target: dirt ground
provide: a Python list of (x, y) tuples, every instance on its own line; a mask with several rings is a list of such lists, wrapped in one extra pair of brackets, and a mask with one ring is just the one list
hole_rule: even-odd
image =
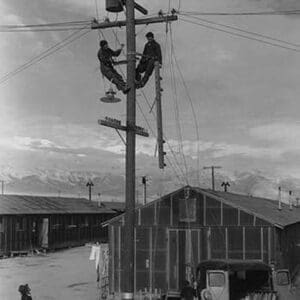
[[(21, 298), (18, 290), (19, 285), (27, 283), (30, 287), (32, 291), (32, 298), (35, 300), (72, 300), (98, 300), (100, 295), (99, 289), (97, 288), (95, 262), (89, 260), (91, 246), (87, 246), (80, 247), (44, 254), (32, 256), (8, 258), (0, 260), (0, 300), (18, 300)], [(293, 299), (300, 299), (300, 277), (299, 279), (299, 286), (294, 292)]]
[(18, 289), (19, 285), (27, 283), (31, 287), (32, 298), (37, 300), (47, 299), (64, 300), (75, 299), (98, 300), (100, 294), (97, 288), (95, 262), (89, 260), (91, 246), (84, 246), (40, 255), (9, 258), (0, 260), (0, 300), (13, 300), (21, 298)]

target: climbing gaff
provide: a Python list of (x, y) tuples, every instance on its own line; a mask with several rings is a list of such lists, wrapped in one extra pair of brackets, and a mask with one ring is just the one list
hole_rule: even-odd
[(116, 92), (111, 88), (113, 87), (110, 87), (108, 91), (105, 94), (105, 96), (100, 98), (101, 101), (105, 103), (117, 103), (121, 101), (121, 99), (117, 97), (115, 97)]

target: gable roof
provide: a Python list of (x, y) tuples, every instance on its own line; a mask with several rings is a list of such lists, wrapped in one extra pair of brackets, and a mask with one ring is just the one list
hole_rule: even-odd
[(270, 199), (245, 195), (231, 193), (227, 192), (219, 191), (206, 190), (198, 188), (193, 188), (200, 192), (206, 193), (218, 199), (222, 199), (227, 204), (240, 209), (246, 212), (251, 213), (260, 218), (264, 220), (280, 227), (284, 227), (295, 223), (300, 222), (300, 207), (295, 207), (291, 210), (289, 209), (289, 205), (282, 203), (282, 210), (278, 210), (278, 202)]
[[(250, 213), (278, 227), (282, 228), (289, 225), (300, 222), (300, 207), (293, 207), (293, 210), (290, 210), (288, 205), (282, 203), (282, 211), (278, 210), (278, 205), (277, 201), (265, 198), (256, 197), (239, 194), (236, 194), (227, 192), (215, 191), (207, 189), (203, 189), (196, 187), (185, 186), (177, 190), (172, 192), (142, 206), (138, 207), (140, 209), (144, 209), (142, 208), (153, 204), (153, 203), (161, 201), (167, 198), (171, 195), (175, 195), (184, 189), (188, 187), (202, 194), (204, 194), (221, 201), (235, 208), (237, 208), (247, 213)], [(107, 225), (121, 219), (124, 214), (122, 214), (104, 222), (103, 225)]]
[(98, 207), (96, 203), (91, 202), (84, 198), (51, 197), (41, 196), (15, 195), (0, 195), (0, 214), (3, 215), (35, 214), (97, 214), (103, 213), (110, 214), (115, 214), (115, 212), (109, 208)]
[(113, 210), (117, 212), (124, 212), (125, 210), (125, 202), (106, 201), (101, 201), (100, 206), (101, 207), (107, 208)]

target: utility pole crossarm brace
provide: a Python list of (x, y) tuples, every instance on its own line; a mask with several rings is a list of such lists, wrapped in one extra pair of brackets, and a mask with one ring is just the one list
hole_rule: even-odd
[[(164, 15), (166, 16), (162, 16), (147, 18), (139, 19), (135, 19), (135, 25), (141, 25), (145, 24), (147, 25), (153, 23), (158, 23), (174, 21), (178, 20), (178, 17), (175, 15)], [(98, 22), (97, 20), (93, 20), (92, 24), (91, 25), (91, 29), (102, 29), (114, 27), (119, 27), (126, 26), (126, 22), (125, 20), (119, 21), (112, 21), (114, 22), (107, 21), (99, 23)]]
[[(128, 131), (128, 127), (123, 125), (121, 125), (121, 121), (111, 118), (106, 117), (104, 120), (98, 120), (98, 124), (104, 126), (113, 128), (117, 130)], [(134, 132), (135, 130), (135, 134), (140, 135), (145, 137), (149, 137), (149, 133), (143, 128), (139, 126), (135, 126), (133, 129)]]

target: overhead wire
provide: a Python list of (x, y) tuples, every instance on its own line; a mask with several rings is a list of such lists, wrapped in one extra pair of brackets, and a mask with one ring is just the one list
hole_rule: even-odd
[[(100, 28), (99, 27), (97, 31), (98, 35), (99, 42), (101, 38), (101, 35), (104, 40), (105, 38), (104, 34)], [(99, 20), (99, 12), (97, 0), (95, 0), (95, 7), (97, 20)]]
[[(139, 102), (137, 102), (137, 105), (147, 125), (153, 136), (156, 137), (156, 134), (152, 128), (148, 120), (145, 115)], [(181, 183), (181, 179), (177, 172), (177, 171), (174, 167), (170, 160), (167, 158), (169, 164), (173, 170), (175, 175), (180, 183)]]
[(15, 69), (14, 70), (9, 72), (0, 78), (0, 84), (1, 84), (12, 78), (21, 72), (44, 59), (49, 56), (66, 46), (91, 31), (91, 29), (86, 30), (82, 33), (79, 33), (83, 30), (88, 28), (86, 26), (74, 32), (63, 40), (57, 43), (49, 48), (38, 55), (32, 58), (28, 61)]
[(288, 10), (286, 11), (255, 11), (233, 12), (212, 12), (192, 11), (180, 11), (180, 13), (183, 13), (193, 15), (220, 16), (260, 16), (260, 15), (264, 16), (269, 15), (269, 16), (276, 15), (295, 15), (300, 14), (300, 10)]
[(200, 167), (200, 156), (199, 141), (200, 139), (199, 128), (192, 99), (189, 93), (189, 91), (187, 85), (180, 67), (177, 58), (174, 44), (173, 39), (172, 29), (170, 27), (170, 33), (171, 41), (173, 49), (173, 54), (175, 63), (179, 72), (180, 77), (182, 82), (189, 101), (191, 107), (194, 123), (196, 132), (197, 146), (197, 181), (199, 185), (200, 183), (200, 177), (199, 173)]
[(90, 20), (88, 21), (74, 21), (66, 22), (39, 24), (33, 24), (23, 25), (25, 24), (17, 25), (19, 24), (13, 25), (0, 25), (0, 32), (6, 32), (10, 33), (15, 32), (31, 32), (52, 31), (62, 31), (77, 30), (87, 25), (91, 25), (92, 22)]
[[(220, 23), (205, 19), (197, 17), (191, 16), (188, 17), (199, 20), (204, 22), (207, 23), (235, 30), (241, 32), (257, 36), (270, 40), (278, 42), (292, 46), (296, 47), (300, 47), (300, 44), (293, 43), (276, 38), (271, 37), (267, 35), (242, 29), (237, 27)], [(181, 14), (185, 16), (187, 15), (183, 14)]]
[[(187, 164), (183, 149), (183, 142), (180, 122), (180, 118), (178, 102), (177, 85), (175, 77), (175, 74), (173, 60), (173, 51), (174, 51), (172, 43), (170, 45), (170, 53), (169, 58), (170, 70), (171, 82), (173, 94), (173, 98), (175, 114), (175, 120), (177, 132), (178, 144), (178, 150), (182, 160), (185, 170), (186, 176), (185, 174), (187, 184), (189, 184), (189, 181), (187, 175), (188, 171), (187, 168)], [(171, 29), (169, 25), (169, 27), (169, 32)]]
[[(138, 101), (137, 103), (138, 107), (142, 115), (146, 122), (148, 127), (154, 136), (156, 136), (150, 125), (150, 124), (147, 119)], [(173, 170), (175, 174), (175, 175), (179, 180), (180, 183), (181, 181), (180, 176), (179, 176), (177, 171), (174, 167), (170, 160), (167, 158), (169, 164)], [(149, 107), (151, 108), (151, 105), (146, 95), (143, 90), (141, 90), (141, 94), (142, 94)], [(113, 31), (114, 34), (117, 42), (120, 44), (121, 44), (117, 34)], [(119, 68), (119, 70), (123, 77), (125, 76), (124, 72), (123, 72), (122, 68)], [(175, 155), (168, 142), (166, 140), (166, 142), (169, 146), (173, 155)], [(148, 26), (146, 25), (145, 24), (144, 29)], [(156, 118), (155, 115), (154, 117)], [(154, 113), (153, 114), (154, 116)]]
[[(180, 165), (177, 159), (172, 147), (169, 143), (167, 138), (164, 134), (164, 139), (169, 148), (173, 157), (174, 157), (175, 163), (179, 170), (179, 174), (180, 172), (182, 176), (184, 179), (184, 173), (180, 167)], [(137, 100), (137, 103), (138, 107), (142, 114), (142, 115), (146, 122), (148, 127), (152, 133), (152, 135), (156, 138), (158, 137), (152, 128), (143, 111), (139, 102)], [(167, 155), (166, 159), (169, 165), (170, 165), (174, 172), (180, 183), (182, 183), (182, 181), (179, 175), (178, 176), (178, 172), (175, 168), (168, 156)], [(149, 100), (147, 97), (147, 96), (143, 90), (141, 90), (141, 92), (144, 98), (150, 109), (151, 109), (151, 105)], [(151, 110), (150, 111), (155, 121), (157, 120), (155, 113)]]
[(222, 29), (209, 25), (193, 21), (186, 19), (186, 17), (180, 17), (179, 19), (184, 22), (193, 24), (206, 28), (222, 32), (231, 35), (247, 39), (252, 40), (265, 44), (275, 47), (276, 47), (296, 52), (300, 52), (300, 49), (293, 48), (278, 44), (274, 43), (264, 40), (241, 34), (233, 32), (228, 30)]

